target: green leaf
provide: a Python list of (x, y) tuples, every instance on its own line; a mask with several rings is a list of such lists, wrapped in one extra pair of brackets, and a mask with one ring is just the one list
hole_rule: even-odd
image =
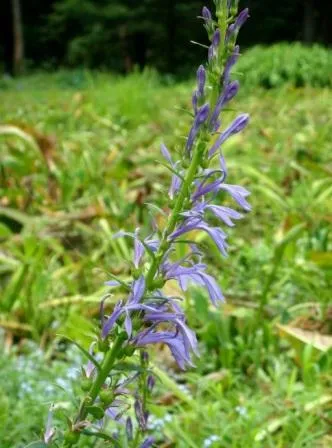
[(10, 405), (8, 396), (5, 393), (1, 388), (0, 391), (0, 418), (1, 424), (5, 426), (8, 418), (9, 416), (9, 405)]
[(269, 434), (273, 434), (285, 424), (289, 418), (289, 416), (285, 416), (280, 418), (272, 419), (268, 424), (265, 429), (260, 430), (257, 434), (256, 433), (255, 440), (256, 442), (260, 442), (264, 440)]
[(270, 188), (264, 185), (259, 185), (259, 184), (254, 186), (256, 192), (257, 191), (258, 191), (270, 201), (268, 202), (272, 201), (272, 203), (279, 204), (286, 211), (289, 207), (287, 203), (282, 195), (280, 195)]
[(185, 179), (184, 178), (180, 173), (167, 164), (158, 160), (155, 160), (155, 163), (157, 163), (165, 167), (166, 168), (178, 177), (184, 182)]
[(10, 311), (14, 305), (19, 295), (21, 289), (23, 285), (26, 278), (26, 274), (28, 270), (28, 266), (29, 265), (25, 264), (20, 266), (17, 270), (12, 276), (3, 296), (1, 302), (0, 309), (6, 311)]
[(332, 267), (332, 253), (330, 252), (319, 252), (313, 251), (309, 253), (309, 257), (311, 261), (312, 261), (319, 266), (323, 268), (325, 268)]
[[(106, 274), (112, 279), (119, 282), (119, 284), (125, 288), (126, 290), (130, 290), (130, 288), (124, 281), (120, 279), (116, 276), (113, 274), (109, 272)], [(120, 239), (119, 240), (120, 242)]]
[(83, 347), (80, 344), (69, 337), (65, 335), (58, 334), (57, 336), (61, 338), (64, 338), (79, 348), (80, 351), (94, 364), (98, 371), (101, 370), (101, 366), (91, 354)]
[(154, 204), (147, 202), (143, 203), (150, 209), (155, 212), (158, 213), (162, 214), (163, 216), (167, 216), (167, 215), (164, 210), (161, 209), (161, 208)]
[(96, 330), (94, 323), (89, 319), (87, 317), (72, 310), (69, 315), (65, 323), (58, 329), (58, 333), (78, 342), (80, 344), (87, 350), (90, 345), (92, 340), (95, 336)]
[(5, 217), (17, 222), (24, 226), (25, 225), (31, 224), (31, 223), (34, 219), (35, 218), (29, 216), (26, 214), (15, 209), (10, 208), (6, 207), (0, 207), (0, 216), (5, 216)]
[(40, 155), (40, 153), (38, 145), (34, 138), (30, 135), (21, 129), (15, 126), (9, 125), (1, 125), (0, 128), (0, 135), (3, 136), (9, 136), (18, 138), (23, 141), (30, 147), (34, 150)]
[(290, 243), (298, 239), (302, 232), (306, 227), (306, 223), (301, 223), (292, 227), (283, 237), (279, 242), (278, 240), (276, 251), (283, 251), (286, 246)]
[(5, 239), (11, 236), (13, 233), (6, 225), (0, 222), (0, 239)]

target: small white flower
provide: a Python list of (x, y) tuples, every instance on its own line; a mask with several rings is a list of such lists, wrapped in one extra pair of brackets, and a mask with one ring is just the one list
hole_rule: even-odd
[(247, 416), (247, 408), (242, 406), (237, 406), (235, 409), (235, 410), (239, 415), (244, 417)]
[(67, 371), (67, 378), (70, 379), (75, 379), (77, 378), (79, 373), (78, 369), (74, 368), (69, 368)]
[(212, 446), (213, 446), (214, 443), (220, 441), (220, 437), (214, 434), (205, 439), (203, 444), (203, 448), (208, 448)]
[(173, 418), (171, 414), (166, 414), (163, 419), (165, 423), (169, 423), (171, 422)]
[(189, 388), (184, 384), (178, 384), (178, 388), (183, 392), (188, 395), (192, 394), (191, 393)]
[(62, 378), (57, 378), (56, 380), (56, 384), (62, 388), (65, 389), (69, 389), (69, 385), (68, 381)]

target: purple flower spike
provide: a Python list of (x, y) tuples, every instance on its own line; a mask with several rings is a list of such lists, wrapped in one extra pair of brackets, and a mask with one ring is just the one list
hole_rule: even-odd
[(208, 54), (208, 60), (210, 63), (215, 56), (216, 55), (214, 47), (211, 45), (210, 47), (209, 45)]
[(232, 69), (232, 68), (236, 63), (239, 57), (240, 53), (239, 54), (240, 49), (239, 45), (236, 45), (232, 54), (228, 59), (223, 73), (222, 79), (225, 86), (229, 83), (230, 79), (230, 73)]
[(227, 29), (225, 39), (225, 41), (227, 44), (233, 34), (235, 33), (236, 28), (234, 23), (232, 23), (232, 25), (231, 23)]
[(148, 437), (140, 446), (140, 448), (151, 448), (153, 446), (155, 439), (152, 437)]
[(248, 211), (252, 210), (250, 205), (246, 200), (245, 198), (250, 195), (250, 192), (243, 187), (242, 186), (226, 184), (223, 184), (219, 186), (220, 191), (221, 190), (227, 191), (232, 197), (244, 210)]
[(114, 310), (111, 316), (104, 323), (102, 329), (102, 338), (105, 339), (108, 335), (112, 329), (118, 319), (124, 311), (122, 304), (122, 300), (115, 305)]
[(237, 31), (242, 27), (249, 17), (249, 10), (250, 9), (246, 8), (245, 9), (241, 11), (237, 18), (235, 22), (235, 27)]
[(217, 28), (213, 35), (212, 40), (212, 45), (214, 49), (217, 49), (220, 43), (220, 30), (218, 29)]
[(215, 58), (218, 53), (218, 49), (220, 42), (220, 31), (218, 28), (214, 33), (212, 38), (212, 42), (209, 48), (208, 53), (208, 61), (211, 62), (213, 58)]
[(168, 322), (174, 323), (176, 327), (177, 331), (181, 332), (183, 339), (184, 344), (188, 353), (191, 349), (197, 356), (198, 354), (197, 341), (195, 333), (184, 323), (184, 314), (179, 315), (169, 312), (152, 312), (150, 313), (146, 313), (145, 318), (146, 321), (155, 322), (155, 323)]
[(206, 22), (210, 22), (212, 19), (212, 15), (209, 9), (205, 6), (204, 6), (202, 10), (202, 16)]
[(221, 206), (215, 205), (208, 205), (207, 204), (206, 209), (211, 210), (215, 216), (227, 225), (227, 226), (232, 227), (235, 225), (232, 220), (238, 220), (240, 219), (244, 216), (242, 215), (236, 211), (228, 207)]
[(226, 237), (227, 237), (224, 231), (217, 227), (210, 227), (207, 225), (201, 225), (200, 228), (206, 232), (207, 232), (218, 248), (221, 253), (224, 257), (227, 257), (227, 250), (228, 246), (226, 242)]
[(212, 238), (222, 255), (227, 256), (227, 250), (226, 235), (224, 231), (219, 228), (215, 227), (209, 227), (203, 220), (198, 219), (194, 220), (190, 220), (182, 225), (171, 234), (169, 238), (170, 240), (174, 240), (180, 236), (193, 230), (204, 230)]
[(208, 179), (209, 175), (208, 175), (201, 183), (198, 187), (195, 192), (192, 196), (192, 200), (195, 201), (209, 193), (216, 193), (219, 191), (219, 187), (222, 182), (223, 181), (225, 176), (223, 174), (223, 177), (212, 182), (208, 184), (205, 184), (206, 180)]
[(216, 124), (218, 121), (220, 113), (223, 107), (230, 101), (231, 101), (238, 92), (239, 88), (239, 82), (237, 81), (231, 81), (227, 86), (225, 90), (220, 96), (217, 102), (214, 110), (211, 117), (210, 123), (210, 127), (213, 131), (216, 127)]
[(249, 17), (249, 8), (244, 8), (246, 9), (242, 10), (236, 19), (234, 23), (229, 26), (226, 33), (226, 39), (225, 37), (226, 43), (227, 43), (232, 36), (238, 33), (241, 27), (242, 27)]
[(140, 301), (143, 296), (145, 289), (145, 279), (143, 275), (133, 282), (132, 290), (132, 294), (129, 299), (130, 304), (136, 304), (140, 302)]
[(206, 79), (206, 73), (205, 69), (203, 65), (200, 65), (197, 71), (197, 84), (198, 88), (197, 93), (199, 97), (205, 96), (204, 95), (204, 90)]
[(225, 131), (221, 133), (212, 147), (209, 152), (209, 157), (212, 157), (226, 140), (231, 136), (236, 134), (242, 131), (247, 125), (249, 121), (249, 115), (247, 114), (242, 114), (237, 117)]
[(143, 275), (133, 282), (130, 295), (126, 304), (124, 304), (120, 300), (115, 306), (113, 312), (109, 318), (104, 322), (103, 317), (102, 320), (103, 325), (102, 328), (102, 338), (105, 339), (108, 335), (121, 315), (124, 313), (126, 314), (125, 323), (125, 328), (129, 338), (132, 332), (132, 324), (130, 314), (131, 311), (143, 310), (148, 309), (148, 310), (152, 309), (146, 305), (139, 303), (144, 295), (145, 289), (145, 279)]
[(207, 120), (209, 113), (209, 106), (210, 105), (206, 104), (200, 108), (197, 115), (196, 122), (198, 126), (200, 126)]
[(207, 119), (209, 115), (209, 111), (210, 109), (208, 104), (204, 104), (198, 111), (196, 116), (192, 127), (189, 133), (186, 146), (187, 151), (190, 151), (194, 143), (196, 137), (202, 125)]
[(106, 408), (105, 414), (107, 417), (111, 419), (124, 425), (125, 423), (124, 419), (122, 417), (124, 411), (123, 407), (124, 408), (126, 404), (124, 400), (121, 400), (115, 399), (107, 409)]
[[(204, 286), (208, 291), (211, 302), (216, 306), (218, 301), (225, 301), (222, 293), (214, 278), (205, 272), (206, 266), (199, 263), (191, 267), (187, 267), (175, 264), (166, 267), (165, 277), (169, 279), (173, 278), (177, 280), (182, 290), (186, 291), (190, 282), (197, 285)], [(192, 345), (192, 349), (197, 355), (198, 353), (194, 350), (196, 342)]]
[(223, 95), (222, 105), (224, 105), (232, 99), (238, 93), (239, 87), (240, 86), (238, 81), (235, 80), (228, 84), (225, 91)]
[[(117, 288), (121, 300), (112, 301), (111, 311), (105, 304), (112, 294), (105, 294), (100, 303), (100, 336), (91, 344), (88, 354), (88, 362), (82, 366), (82, 376), (94, 384), (83, 388), (86, 392), (75, 417), (67, 421), (74, 422), (69, 429), (78, 434), (88, 427), (99, 431), (107, 428), (108, 418), (123, 426), (110, 431), (115, 444), (121, 446), (134, 444), (136, 448), (151, 448), (159, 443), (149, 436), (149, 399), (153, 396), (156, 378), (149, 359), (151, 345), (162, 344), (168, 350), (178, 367), (183, 370), (194, 366), (194, 358), (199, 355), (197, 335), (189, 325), (181, 304), (186, 295), (185, 291), (193, 286), (203, 288), (213, 307), (225, 301), (221, 287), (204, 262), (204, 256), (209, 256), (209, 247), (216, 245), (218, 252), (226, 257), (228, 248), (226, 229), (233, 227), (244, 214), (240, 208), (248, 212), (251, 207), (246, 197), (251, 193), (243, 187), (226, 183), (227, 167), (223, 155), (222, 146), (226, 140), (244, 129), (249, 120), (248, 114), (240, 114), (230, 124), (224, 125), (223, 111), (239, 91), (239, 82), (232, 79), (232, 70), (238, 59), (240, 50), (236, 42), (238, 31), (248, 18), (248, 9), (244, 9), (236, 18), (239, 0), (214, 0), (216, 16), (204, 5), (202, 12), (203, 26), (209, 38), (208, 61), (197, 67), (195, 89), (192, 96), (192, 120), (181, 152), (173, 155), (162, 142), (161, 149), (163, 164), (171, 173), (171, 183), (164, 206), (168, 212), (154, 204), (147, 204), (163, 217), (159, 220), (152, 218), (152, 232), (144, 238), (138, 227), (133, 232), (119, 231), (112, 238), (128, 237), (133, 240), (133, 250), (130, 281), (112, 274), (106, 285)], [(43, 441), (45, 446), (54, 443), (54, 429), (52, 425), (52, 413), (50, 409)], [(178, 288), (172, 295), (167, 296), (168, 282), (177, 282)], [(203, 244), (195, 243), (190, 232), (198, 232), (199, 238), (206, 237)], [(103, 412), (92, 412), (92, 402), (103, 407)], [(211, 159), (218, 152), (219, 166), (212, 166)], [(236, 207), (227, 206), (235, 201)]]
[(130, 338), (132, 334), (132, 321), (128, 310), (126, 310), (126, 316), (124, 324), (125, 329), (128, 336)]
[(179, 367), (183, 370), (185, 370), (186, 366), (193, 366), (191, 361), (190, 354), (186, 348), (183, 338), (182, 334), (179, 332), (174, 333), (167, 331), (162, 331), (158, 332), (151, 330), (147, 331), (145, 330), (137, 335), (134, 340), (134, 342), (137, 347), (143, 347), (147, 345), (159, 343), (163, 343), (167, 345), (171, 351), (172, 354)]
[(207, 290), (209, 294), (210, 299), (214, 306), (217, 306), (217, 302), (224, 302), (225, 300), (223, 295), (215, 279), (211, 276), (205, 273), (201, 273), (202, 281)]

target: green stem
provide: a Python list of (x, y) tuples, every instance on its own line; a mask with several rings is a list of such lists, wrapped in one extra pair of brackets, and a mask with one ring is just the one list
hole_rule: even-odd
[(82, 400), (77, 417), (74, 422), (76, 423), (85, 419), (88, 413), (87, 410), (87, 405), (91, 406), (95, 401), (101, 389), (113, 366), (124, 339), (120, 336), (118, 336), (113, 345), (112, 349), (107, 352), (103, 361), (102, 366), (95, 379), (87, 396)]
[(194, 179), (198, 169), (201, 155), (202, 155), (200, 144), (197, 144), (194, 150), (193, 154), (187, 173), (176, 200), (174, 207), (170, 216), (162, 237), (159, 249), (151, 265), (146, 277), (146, 282), (148, 290), (152, 285), (153, 279), (158, 269), (160, 261), (161, 261), (169, 246), (167, 239), (169, 235), (173, 232), (177, 223), (179, 217), (179, 213), (182, 211), (184, 202), (187, 199), (190, 192), (190, 187)]

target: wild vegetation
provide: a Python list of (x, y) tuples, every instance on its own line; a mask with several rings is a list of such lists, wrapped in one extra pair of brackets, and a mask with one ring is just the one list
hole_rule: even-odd
[[(106, 0), (31, 0), (27, 2), (20, 0), (2, 0), (2, 13), (0, 17), (0, 67), (4, 66), (7, 72), (12, 72), (40, 68), (56, 70), (60, 67), (77, 67), (102, 68), (122, 72), (131, 71), (134, 66), (144, 67), (152, 66), (163, 72), (189, 75), (194, 64), (199, 64), (204, 56), (204, 49), (192, 46), (189, 41), (207, 43), (206, 36), (199, 22), (195, 19), (200, 13), (203, 3), (198, 0)], [(301, 0), (263, 0), (239, 0), (240, 9), (250, 7), (251, 18), (241, 33), (240, 45), (247, 47), (257, 44), (270, 45), (282, 41), (289, 42), (318, 43), (331, 46), (332, 41), (329, 18), (332, 14), (332, 3), (327, 1)], [(215, 2), (209, 0), (205, 3), (210, 8)]]
[[(163, 135), (174, 152), (182, 146), (190, 118), (182, 110), (188, 110), (192, 82), (178, 83), (148, 70), (125, 77), (82, 71), (39, 74), (16, 80), (3, 80), (1, 94), (0, 161), (0, 283), (1, 287), (0, 320), (2, 343), (5, 349), (0, 358), (0, 439), (2, 448), (23, 447), (41, 435), (49, 405), (59, 401), (56, 418), (73, 404), (69, 386), (79, 374), (80, 352), (65, 338), (76, 339), (87, 349), (93, 337), (93, 321), (98, 318), (99, 302), (106, 289), (102, 285), (111, 271), (126, 280), (129, 272), (127, 260), (131, 258), (130, 241), (111, 238), (119, 228), (130, 230), (147, 227), (154, 213), (148, 203), (160, 204), (169, 182), (169, 172), (161, 165), (160, 144)], [(254, 120), (242, 135), (233, 137), (224, 146), (230, 173), (230, 183), (242, 182), (251, 192), (252, 213), (230, 234), (231, 256), (223, 260), (205, 235), (197, 234), (198, 241), (207, 248), (214, 273), (225, 292), (227, 303), (217, 309), (212, 308), (202, 292), (193, 288), (187, 295), (186, 310), (190, 324), (198, 333), (201, 356), (195, 360), (196, 370), (180, 373), (165, 350), (155, 349), (154, 364), (160, 369), (156, 389), (157, 404), (153, 406), (154, 419), (150, 423), (159, 444), (164, 447), (288, 447), (327, 447), (331, 445), (331, 352), (332, 312), (330, 299), (332, 282), (331, 229), (332, 161), (330, 151), (330, 138), (332, 126), (332, 94), (330, 89), (306, 83), (300, 88), (289, 78), (272, 90), (264, 90), (256, 83), (245, 82), (237, 101), (237, 111), (249, 111)], [(81, 439), (80, 447), (107, 446), (106, 442)], [(230, 109), (225, 116), (230, 122), (234, 114)]]

